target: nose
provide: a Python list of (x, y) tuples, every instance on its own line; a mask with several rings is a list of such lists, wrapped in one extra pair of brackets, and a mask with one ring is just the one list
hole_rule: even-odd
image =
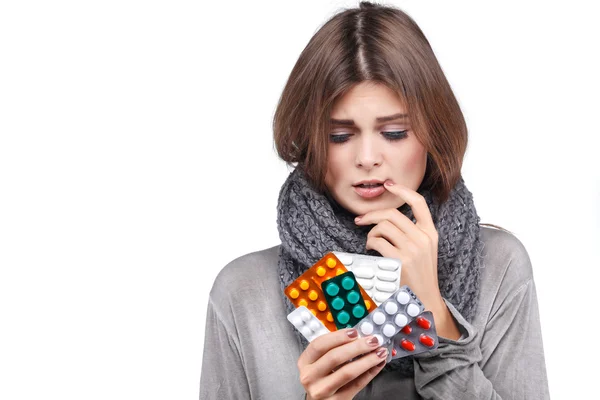
[(362, 135), (356, 154), (356, 161), (355, 163), (357, 167), (362, 168), (369, 170), (373, 168), (381, 165), (383, 159), (381, 151), (373, 139), (368, 137), (369, 135)]

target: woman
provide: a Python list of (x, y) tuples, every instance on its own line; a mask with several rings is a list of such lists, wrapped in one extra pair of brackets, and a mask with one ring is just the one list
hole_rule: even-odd
[[(377, 399), (382, 398), (483, 399), (549, 399), (535, 285), (529, 256), (522, 243), (508, 231), (481, 226), (472, 197), (460, 174), (467, 143), (467, 128), (459, 106), (426, 38), (413, 20), (399, 9), (362, 2), (359, 8), (346, 10), (332, 17), (311, 39), (292, 71), (274, 117), (275, 144), (280, 157), (296, 167), (281, 188), (277, 209), (281, 245), (240, 257), (222, 268), (209, 295), (200, 399)], [(433, 314), (439, 339), (438, 349), (385, 363), (387, 352), (369, 337), (359, 338), (354, 328), (330, 332), (308, 343), (285, 318), (294, 308), (282, 290), (326, 253), (334, 250), (402, 259), (401, 285), (408, 285)]]

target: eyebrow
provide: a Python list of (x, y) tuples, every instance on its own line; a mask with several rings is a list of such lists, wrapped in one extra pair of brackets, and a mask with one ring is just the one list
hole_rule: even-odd
[[(393, 121), (399, 119), (408, 119), (408, 114), (402, 113), (398, 113), (389, 116), (377, 117), (376, 121), (380, 123)], [(355, 126), (353, 119), (335, 119), (331, 118), (330, 120), (331, 124), (345, 126)]]

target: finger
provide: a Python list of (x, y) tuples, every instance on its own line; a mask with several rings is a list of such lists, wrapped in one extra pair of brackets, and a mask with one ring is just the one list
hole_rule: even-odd
[(389, 180), (384, 183), (384, 188), (403, 199), (411, 208), (416, 220), (416, 225), (423, 229), (435, 229), (435, 227), (427, 203), (422, 195), (415, 191), (401, 184), (397, 184)]
[(375, 237), (367, 239), (366, 248), (368, 250), (370, 249), (375, 250), (379, 253), (384, 257), (395, 258), (403, 259), (401, 252), (395, 247), (385, 239), (381, 237)]
[(379, 374), (386, 364), (385, 359), (378, 364), (368, 370), (352, 381), (341, 387), (336, 393), (332, 399), (338, 399), (338, 395), (340, 399), (352, 398), (359, 392), (364, 388)]
[(388, 220), (384, 220), (379, 223), (374, 227), (371, 230), (368, 235), (368, 239), (370, 238), (381, 237), (385, 239), (394, 246), (400, 249), (406, 248), (409, 244), (410, 241), (407, 236), (392, 223)]
[(418, 235), (420, 233), (420, 229), (406, 216), (396, 209), (386, 209), (382, 210), (378, 210), (369, 212), (362, 216), (357, 217), (354, 222), (358, 225), (367, 225), (378, 224), (387, 220), (408, 236)]
[(300, 356), (298, 360), (298, 367), (311, 364), (318, 360), (331, 349), (353, 341), (358, 338), (358, 332), (353, 327), (348, 329), (342, 329), (319, 336), (311, 342), (309, 344), (305, 350)]
[(335, 368), (340, 366), (346, 362), (363, 354), (371, 352), (378, 347), (378, 340), (373, 336), (367, 336), (346, 344), (337, 347), (332, 349), (311, 365), (306, 367), (308, 369), (307, 374), (309, 380), (321, 377), (330, 374)]
[[(311, 389), (318, 394), (332, 396), (335, 392), (337, 398), (348, 398), (339, 393), (341, 388), (346, 387), (342, 390), (350, 391), (358, 389), (358, 381), (355, 387), (353, 381), (369, 371), (383, 361), (385, 365), (388, 350), (384, 347), (380, 347), (360, 359), (352, 361), (333, 373), (327, 376), (315, 384)], [(359, 383), (368, 384), (368, 380)]]

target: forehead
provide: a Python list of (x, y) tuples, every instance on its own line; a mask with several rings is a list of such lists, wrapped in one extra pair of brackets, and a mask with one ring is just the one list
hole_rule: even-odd
[(383, 84), (368, 82), (361, 82), (353, 87), (346, 93), (335, 101), (331, 114), (331, 118), (335, 120), (346, 120), (351, 119), (366, 122), (385, 122), (390, 119), (384, 117), (397, 116), (393, 119), (406, 118), (406, 111), (403, 103), (397, 93), (392, 90)]

